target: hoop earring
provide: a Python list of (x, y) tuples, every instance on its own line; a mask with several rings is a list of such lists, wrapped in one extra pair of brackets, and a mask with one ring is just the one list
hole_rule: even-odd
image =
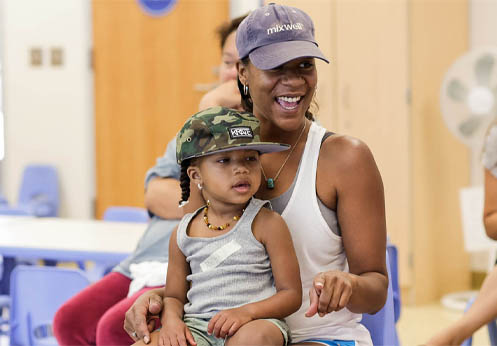
[(246, 97), (248, 94), (249, 89), (248, 85), (244, 84), (243, 87), (243, 92)]
[(199, 182), (197, 185), (199, 190), (202, 190), (202, 186)]

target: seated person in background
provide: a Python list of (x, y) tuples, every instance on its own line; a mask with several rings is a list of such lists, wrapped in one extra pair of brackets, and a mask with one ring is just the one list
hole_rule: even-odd
[(237, 85), (237, 73), (236, 64), (239, 58), (235, 42), (236, 30), (241, 22), (246, 16), (242, 16), (233, 19), (229, 22), (219, 27), (218, 31), (222, 54), (222, 60), (219, 69), (219, 84), (213, 89), (204, 95), (199, 103), (199, 111), (214, 106), (222, 106), (235, 109), (242, 110), (240, 94)]
[[(190, 181), (200, 189), (206, 204), (193, 213), (185, 215), (172, 235), (169, 244), (169, 264), (166, 282), (164, 303), (166, 308), (161, 318), (162, 328), (152, 334), (152, 343), (161, 345), (224, 345), (225, 341), (227, 345), (285, 345), (289, 343), (288, 327), (282, 319), (294, 312), (300, 307), (302, 296), (298, 263), (288, 228), (282, 217), (274, 211), (264, 208), (269, 202), (253, 198), (261, 183), (261, 171), (258, 154), (286, 150), (289, 146), (259, 141), (259, 121), (252, 115), (221, 107), (213, 107), (197, 113), (187, 121), (177, 137), (177, 159), (181, 166), (182, 205), (187, 203), (190, 195)], [(232, 130), (245, 129), (243, 134), (235, 135)]]
[[(168, 255), (168, 244), (171, 233), (185, 212), (192, 212), (187, 207), (179, 209), (177, 203), (181, 196), (181, 189), (179, 185), (180, 170), (175, 157), (175, 139), (168, 144), (164, 157), (158, 159), (156, 165), (147, 172), (145, 183), (145, 204), (151, 215), (151, 221), (133, 253), (103, 278), (76, 295), (60, 307), (54, 318), (54, 333), (60, 345), (130, 345), (133, 341), (123, 329), (123, 323), (126, 312), (139, 295), (152, 288), (163, 285)], [(221, 26), (218, 31), (223, 51), (223, 59), (219, 75), (220, 85), (205, 95), (200, 104), (210, 104), (216, 101), (223, 102), (234, 99), (240, 104), (240, 94), (236, 89), (231, 97), (226, 89), (230, 81), (236, 86), (236, 68), (234, 62), (238, 59), (234, 39), (236, 29), (243, 18), (237, 18)], [(225, 106), (237, 106), (232, 101)], [(156, 268), (155, 276), (151, 268)], [(146, 273), (145, 277), (139, 274)]]
[[(466, 313), (457, 321), (437, 334), (428, 341), (427, 345), (459, 345), (473, 334), (479, 329), (497, 317), (497, 266), (487, 276), (474, 302)], [(484, 187), (485, 191), (484, 210), (483, 218), (487, 235), (492, 239), (497, 240), (497, 124), (493, 124), (490, 129), (487, 136), (483, 156), (483, 161), (485, 178)]]

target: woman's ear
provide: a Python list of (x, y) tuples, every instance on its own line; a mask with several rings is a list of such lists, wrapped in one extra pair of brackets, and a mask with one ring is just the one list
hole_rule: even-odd
[(238, 77), (240, 81), (243, 85), (246, 85), (247, 83), (248, 78), (247, 77), (247, 66), (240, 60), (238, 60), (236, 64), (237, 69), (238, 73)]

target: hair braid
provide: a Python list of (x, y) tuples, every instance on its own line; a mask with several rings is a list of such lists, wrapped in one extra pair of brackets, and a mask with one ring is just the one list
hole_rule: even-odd
[(182, 192), (181, 200), (179, 202), (180, 206), (186, 202), (188, 201), (190, 194), (190, 179), (187, 173), (187, 170), (190, 165), (190, 160), (184, 160), (181, 164), (180, 185)]

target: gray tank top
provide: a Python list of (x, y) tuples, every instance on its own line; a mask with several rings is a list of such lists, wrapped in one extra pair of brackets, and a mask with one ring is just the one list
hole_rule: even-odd
[(244, 213), (232, 230), (219, 236), (210, 238), (193, 237), (187, 236), (187, 228), (194, 216), (198, 214), (203, 208), (198, 209), (195, 213), (185, 215), (178, 226), (177, 239), (178, 246), (184, 255), (191, 268), (191, 274), (186, 277), (191, 286), (187, 294), (188, 302), (184, 306), (185, 317), (192, 317), (204, 319), (210, 319), (219, 311), (266, 299), (276, 293), (269, 257), (263, 245), (254, 236), (252, 232), (252, 223), (259, 210), (269, 202), (252, 198)]

